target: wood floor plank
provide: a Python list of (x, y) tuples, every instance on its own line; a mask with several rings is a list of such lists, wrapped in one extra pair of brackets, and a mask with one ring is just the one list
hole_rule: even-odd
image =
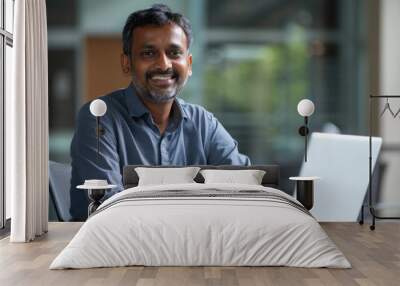
[(326, 223), (320, 224), (352, 264), (353, 269), (317, 269), (282, 267), (146, 267), (140, 266), (75, 270), (62, 270), (52, 271), (48, 269), (51, 262), (66, 245), (80, 228), (81, 223), (49, 223), (49, 233), (31, 243), (9, 243), (8, 239), (0, 240), (0, 286), (36, 285), (67, 286), (83, 285), (87, 286), (94, 285), (178, 286), (182, 285), (205, 286), (227, 285), (232, 286), (300, 285), (311, 286), (327, 285), (366, 286), (400, 286), (400, 222), (380, 222), (375, 231), (370, 231), (368, 225), (361, 226), (355, 223)]

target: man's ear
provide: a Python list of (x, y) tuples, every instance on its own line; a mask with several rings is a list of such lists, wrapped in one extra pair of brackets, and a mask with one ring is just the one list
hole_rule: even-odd
[(124, 74), (130, 74), (131, 70), (131, 63), (130, 59), (127, 55), (123, 54), (121, 54), (121, 67)]
[(192, 74), (192, 54), (189, 54), (188, 59), (189, 68), (188, 75), (191, 76)]

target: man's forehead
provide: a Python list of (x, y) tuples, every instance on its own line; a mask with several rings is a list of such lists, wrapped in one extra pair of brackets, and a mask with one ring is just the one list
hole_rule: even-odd
[(186, 35), (181, 27), (173, 23), (169, 23), (161, 26), (153, 25), (148, 25), (140, 27), (135, 28), (133, 32), (133, 45), (140, 46), (140, 47), (147, 46), (152, 46), (165, 45), (169, 46), (171, 45), (185, 48), (187, 45), (187, 39)]

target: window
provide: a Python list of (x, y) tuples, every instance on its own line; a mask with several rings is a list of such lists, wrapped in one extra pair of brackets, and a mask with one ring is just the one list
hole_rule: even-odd
[(0, 228), (4, 229), (6, 224), (6, 220), (10, 218), (11, 214), (10, 209), (10, 194), (6, 192), (4, 185), (5, 176), (4, 175), (5, 168), (4, 157), (5, 152), (4, 147), (4, 126), (5, 128), (4, 113), (5, 99), (10, 93), (12, 88), (11, 83), (12, 53), (13, 42), (14, 0), (0, 0), (0, 64), (1, 62), (0, 71)]
[[(242, 0), (226, 0), (214, 1), (208, 0), (206, 7), (206, 29), (204, 35), (203, 69), (204, 87), (202, 103), (218, 117), (230, 133), (238, 140), (240, 151), (250, 156), (253, 164), (279, 163), (284, 178), (298, 172), (303, 154), (304, 143), (297, 131), (303, 120), (297, 113), (297, 103), (304, 98), (312, 99), (316, 106), (316, 112), (310, 119), (311, 131), (321, 131), (334, 123), (343, 133), (361, 134), (366, 131), (366, 115), (363, 108), (366, 80), (359, 67), (368, 65), (364, 57), (366, 39), (361, 32), (361, 25), (364, 15), (358, 12), (364, 9), (364, 1), (320, 0), (311, 0), (273, 1), (253, 0), (251, 5)], [(285, 181), (282, 185), (283, 189), (293, 189)]]

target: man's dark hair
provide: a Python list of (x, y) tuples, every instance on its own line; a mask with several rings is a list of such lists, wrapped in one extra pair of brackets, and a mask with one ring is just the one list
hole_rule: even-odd
[(125, 24), (122, 35), (123, 41), (123, 53), (129, 56), (131, 55), (133, 32), (134, 28), (150, 25), (162, 26), (169, 23), (173, 23), (181, 27), (186, 35), (187, 41), (187, 46), (189, 50), (191, 44), (193, 40), (192, 33), (192, 29), (190, 23), (188, 19), (182, 15), (178, 13), (173, 13), (170, 8), (166, 5), (162, 4), (154, 4), (151, 8), (134, 12), (129, 16)]

